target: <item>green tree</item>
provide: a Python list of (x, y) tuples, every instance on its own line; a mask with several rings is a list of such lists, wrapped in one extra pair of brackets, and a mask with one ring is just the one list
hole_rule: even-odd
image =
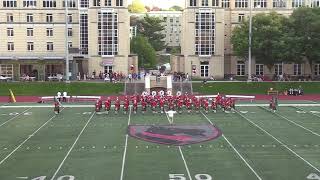
[(163, 32), (164, 28), (165, 30), (165, 25), (163, 24), (164, 20), (160, 18), (156, 17), (152, 17), (148, 15), (147, 15), (142, 19), (140, 21), (138, 27), (139, 34), (140, 34), (145, 37), (147, 37), (149, 42), (156, 51), (160, 51), (166, 48), (166, 45), (164, 40), (165, 36), (165, 35)]
[(171, 7), (170, 6), (169, 11), (181, 11), (184, 9), (181, 7), (176, 5)]
[(131, 2), (133, 3), (129, 5), (128, 8), (129, 12), (134, 13), (142, 13), (146, 12), (145, 5), (140, 1), (142, 0), (134, 0)]
[(306, 60), (309, 62), (311, 70), (313, 76), (313, 70), (314, 70), (313, 66), (314, 62), (320, 62), (320, 8), (312, 8), (302, 7), (294, 10), (293, 14), (290, 16), (289, 21), (286, 25), (287, 27), (286, 31), (290, 36), (290, 41), (287, 42), (292, 51), (294, 52), (296, 57), (301, 60)]
[[(280, 62), (287, 59), (283, 53), (283, 49), (286, 45), (283, 37), (284, 29), (284, 23), (287, 19), (285, 17), (278, 14), (274, 12), (268, 14), (258, 14), (253, 17), (252, 30), (252, 55), (256, 60), (257, 62), (262, 63), (266, 65), (270, 68), (276, 63)], [(247, 19), (234, 29), (231, 39), (231, 41), (235, 55), (247, 59), (248, 55), (248, 42), (249, 26), (249, 22)]]
[(139, 67), (152, 68), (154, 68), (156, 64), (156, 53), (155, 51), (149, 42), (147, 38), (141, 35), (138, 35), (131, 40), (131, 52), (136, 54), (138, 55)]

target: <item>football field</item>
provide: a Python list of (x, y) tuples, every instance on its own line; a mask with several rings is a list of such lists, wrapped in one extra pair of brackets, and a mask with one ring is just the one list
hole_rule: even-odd
[[(40, 104), (26, 104), (16, 107), (5, 105), (0, 106), (0, 180), (7, 180), (25, 179), (30, 180), (192, 180), (306, 180), (311, 179), (320, 180), (320, 106), (315, 102), (297, 103), (292, 104), (282, 104), (275, 113), (268, 110), (266, 106), (258, 106), (258, 104), (242, 104), (234, 111), (227, 113), (220, 111), (216, 113), (210, 112), (175, 114), (173, 120), (165, 114), (148, 112), (144, 114), (139, 112), (135, 114), (130, 111), (127, 115), (122, 113), (99, 114), (95, 113), (93, 106), (83, 105), (65, 106), (60, 114), (54, 115), (52, 107)], [(182, 146), (165, 145), (148, 142), (137, 139), (128, 135), (128, 125), (165, 125), (169, 124), (195, 126), (200, 125), (217, 126), (223, 134), (214, 140)]]

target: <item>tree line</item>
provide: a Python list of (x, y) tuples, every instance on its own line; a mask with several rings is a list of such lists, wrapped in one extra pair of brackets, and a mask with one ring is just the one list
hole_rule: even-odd
[[(312, 8), (302, 7), (294, 10), (292, 14), (288, 17), (274, 12), (268, 14), (262, 13), (253, 16), (252, 23), (252, 55), (258, 63), (265, 64), (270, 70), (274, 64), (283, 62), (290, 63), (302, 63), (308, 60), (313, 75), (313, 64), (320, 61), (320, 8)], [(245, 19), (240, 25), (234, 28), (231, 39), (234, 55), (246, 60), (248, 59), (248, 51), (249, 19)]]

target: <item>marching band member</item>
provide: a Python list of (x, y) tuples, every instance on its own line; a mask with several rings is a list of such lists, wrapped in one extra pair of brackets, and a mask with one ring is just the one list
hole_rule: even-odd
[(117, 98), (115, 102), (115, 114), (118, 114), (118, 112), (120, 109), (120, 101), (118, 97)]
[(138, 107), (138, 103), (136, 99), (133, 101), (133, 111), (135, 115), (137, 112)]
[(125, 98), (123, 106), (124, 112), (124, 114), (128, 114), (127, 113), (129, 109), (129, 101), (130, 100), (126, 99)]
[(146, 111), (147, 103), (146, 104), (145, 100), (142, 99), (141, 103), (142, 109), (142, 110), (143, 115)]
[(100, 112), (101, 108), (100, 107), (100, 103), (98, 99), (95, 104), (95, 110), (96, 112)]
[(217, 104), (215, 100), (216, 99), (212, 99), (211, 106), (212, 111), (215, 113), (216, 113), (217, 108)]
[(111, 100), (109, 96), (105, 102), (105, 110), (107, 113), (108, 114), (111, 108)]
[(57, 101), (55, 101), (54, 106), (54, 112), (55, 114), (59, 114), (60, 112), (60, 103)]

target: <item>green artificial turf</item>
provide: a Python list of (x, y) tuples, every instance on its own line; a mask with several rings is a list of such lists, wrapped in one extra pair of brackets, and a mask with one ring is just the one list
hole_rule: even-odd
[(164, 114), (155, 114), (148, 112), (143, 115), (139, 112), (135, 114), (112, 113), (108, 114), (93, 114), (93, 108), (65, 108), (59, 115), (55, 116), (52, 108), (36, 107), (30, 108), (0, 108), (0, 179), (7, 180), (19, 179), (38, 180), (70, 180), (72, 176), (79, 180), (94, 180), (109, 179), (132, 180), (174, 180), (169, 176), (179, 176), (188, 179), (189, 173), (193, 180), (203, 180), (210, 176), (215, 180), (257, 180), (258, 176), (264, 180), (307, 180), (307, 176), (312, 173), (320, 175), (315, 168), (320, 168), (320, 143), (318, 134), (320, 133), (320, 109), (312, 106), (299, 109), (292, 107), (280, 107), (276, 114), (261, 107), (238, 107), (237, 112), (225, 113), (220, 110), (216, 113), (200, 114), (175, 114), (173, 124), (185, 125), (214, 124), (223, 132), (223, 136), (214, 140), (180, 147), (157, 144), (143, 141), (128, 136), (126, 145), (127, 124), (144, 124), (148, 125), (169, 124), (168, 117)]

